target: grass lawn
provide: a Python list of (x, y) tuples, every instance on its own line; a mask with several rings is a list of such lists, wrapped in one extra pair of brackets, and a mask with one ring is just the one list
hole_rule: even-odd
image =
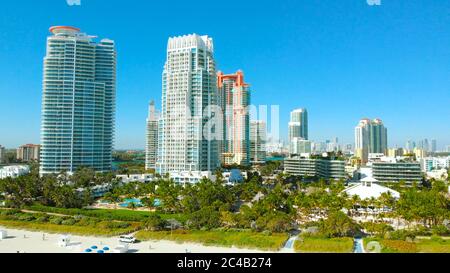
[(382, 247), (381, 253), (450, 253), (450, 240), (436, 239), (417, 239), (413, 242), (408, 242), (400, 240), (393, 240), (379, 239), (365, 238), (365, 245), (372, 241), (376, 241), (380, 243)]
[(143, 241), (154, 240), (166, 240), (175, 241), (180, 243), (187, 242), (199, 243), (208, 246), (212, 246), (233, 247), (255, 249), (273, 251), (277, 251), (282, 248), (284, 244), (288, 239), (288, 234), (273, 234), (269, 235), (247, 231), (182, 231), (180, 230), (174, 231), (172, 235), (170, 231), (153, 232), (149, 231), (142, 231), (137, 232), (136, 238)]
[(63, 234), (65, 233), (84, 236), (100, 236), (111, 237), (124, 234), (128, 234), (134, 231), (137, 227), (132, 225), (132, 226), (128, 228), (114, 229), (101, 228), (94, 226), (75, 226), (59, 225), (48, 223), (26, 222), (20, 221), (4, 220), (0, 220), (0, 225), (9, 228), (14, 229), (34, 231), (39, 231), (51, 233), (59, 233)]
[(305, 253), (353, 253), (354, 242), (352, 238), (332, 238), (310, 237), (303, 237), (296, 241), (294, 247), (296, 252)]
[[(49, 207), (37, 205), (36, 206), (32, 206), (25, 208), (28, 210), (41, 212), (54, 213), (69, 215), (81, 215), (85, 216), (98, 218), (104, 220), (126, 221), (141, 222), (145, 222), (147, 218), (151, 215), (156, 213), (151, 212), (139, 211), (126, 210), (100, 209), (69, 209)], [(186, 221), (186, 216), (181, 214), (159, 214), (164, 220), (173, 219), (177, 220), (183, 223)]]
[(430, 239), (421, 239), (416, 242), (418, 250), (418, 252), (423, 253), (450, 253), (450, 240)]

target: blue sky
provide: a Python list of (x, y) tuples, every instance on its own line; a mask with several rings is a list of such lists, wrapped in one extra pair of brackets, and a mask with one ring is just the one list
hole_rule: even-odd
[(408, 139), (436, 138), (440, 147), (450, 144), (450, 0), (382, 0), (382, 6), (368, 6), (365, 0), (311, 0), (207, 1), (81, 0), (81, 6), (68, 6), (65, 0), (23, 0), (18, 1), (2, 1), (0, 11), (0, 144), (10, 148), (26, 143), (39, 143), (42, 72), (42, 61), (49, 27), (53, 25), (69, 25), (81, 28), (82, 32), (116, 40), (118, 52), (117, 119), (116, 148), (125, 149), (143, 148), (145, 139), (145, 122), (148, 101), (154, 99), (159, 103), (161, 95), (161, 77), (168, 37), (192, 33), (205, 34), (213, 37), (218, 68), (228, 74), (241, 68), (254, 91), (252, 103), (258, 105), (281, 105), (281, 135), (286, 136), (289, 113), (293, 108), (305, 107), (309, 109), (310, 138), (320, 141), (337, 137), (344, 143), (353, 143), (354, 128), (360, 119), (366, 117), (383, 119), (389, 131), (389, 146), (402, 145)]

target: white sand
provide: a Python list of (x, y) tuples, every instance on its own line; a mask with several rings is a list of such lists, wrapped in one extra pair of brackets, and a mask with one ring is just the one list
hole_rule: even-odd
[[(0, 253), (83, 253), (85, 249), (96, 246), (100, 249), (106, 246), (112, 249), (119, 245), (118, 238), (84, 237), (86, 236), (70, 236), (71, 240), (71, 245), (65, 248), (58, 246), (58, 241), (62, 234), (52, 234), (40, 232), (33, 232), (29, 231), (8, 229), (0, 226), (0, 230), (6, 230), (8, 234), (8, 238), (0, 241)], [(260, 253), (263, 251), (235, 248), (211, 247), (203, 246), (199, 244), (188, 243), (180, 244), (168, 241), (149, 241), (130, 245), (130, 253), (186, 253), (187, 250), (190, 253)], [(45, 234), (45, 240), (43, 240), (43, 234)]]

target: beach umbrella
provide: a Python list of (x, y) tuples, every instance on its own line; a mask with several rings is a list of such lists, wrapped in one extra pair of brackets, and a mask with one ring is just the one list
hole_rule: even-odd
[(96, 246), (92, 246), (91, 249), (95, 249), (94, 250), (99, 248)]
[(97, 253), (99, 254), (103, 254), (105, 252), (102, 250), (98, 250)]
[(85, 252), (87, 253), (91, 253), (93, 251), (90, 249), (86, 249)]
[(111, 249), (108, 247), (104, 247), (103, 250), (105, 251), (109, 251)]

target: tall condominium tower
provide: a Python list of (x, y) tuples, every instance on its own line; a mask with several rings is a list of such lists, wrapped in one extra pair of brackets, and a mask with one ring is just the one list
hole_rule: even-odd
[(207, 36), (201, 36), (194, 34), (185, 36), (170, 38), (168, 42), (167, 57), (163, 73), (162, 106), (159, 128), (158, 157), (156, 167), (158, 173), (163, 174), (176, 171), (214, 171), (220, 166), (219, 153), (218, 149), (221, 136), (221, 129), (210, 125), (210, 117), (214, 114), (208, 106), (217, 106), (218, 102), (215, 61), (213, 55), (213, 40)]
[(72, 173), (82, 166), (90, 167), (97, 171), (108, 171), (112, 169), (112, 154), (115, 123), (116, 77), (116, 52), (114, 42), (105, 38), (98, 43), (93, 41), (95, 37), (80, 33), (79, 29), (71, 27), (57, 27), (49, 28), (52, 35), (47, 40), (47, 53), (44, 59), (44, 68), (41, 131), (41, 156), (40, 171), (41, 175), (65, 171)]
[(369, 153), (384, 153), (387, 149), (387, 130), (380, 119), (376, 119), (372, 121), (369, 119), (362, 119), (359, 123), (355, 130), (355, 155), (361, 159), (363, 163), (367, 163)]
[(293, 138), (302, 138), (306, 140), (308, 140), (309, 139), (308, 134), (308, 113), (306, 109), (298, 109), (293, 111), (292, 110), (289, 125), (289, 141), (292, 141)]
[(237, 73), (229, 75), (225, 75), (221, 72), (218, 73), (218, 88), (219, 104), (223, 111), (223, 138), (221, 146), (221, 160), (224, 165), (249, 165), (250, 161), (250, 117), (248, 107), (250, 104), (250, 86), (244, 82), (244, 76), (243, 72), (239, 71)]
[(148, 119), (147, 117), (146, 150), (146, 161), (145, 166), (147, 170), (156, 168), (157, 155), (158, 143), (158, 125), (159, 113), (156, 112), (154, 100), (149, 104)]
[(370, 146), (370, 129), (371, 123), (370, 119), (362, 119), (359, 123), (357, 127), (355, 129), (355, 155), (360, 158), (363, 163), (367, 163)]
[(267, 133), (266, 122), (262, 121), (251, 121), (250, 128), (250, 160), (252, 164), (262, 164), (266, 162), (266, 151)]
[(370, 137), (370, 150), (369, 148), (370, 153), (385, 153), (388, 147), (387, 142), (387, 130), (384, 125), (381, 119), (374, 119), (371, 124)]
[(430, 152), (437, 152), (437, 141), (436, 139), (432, 139), (431, 142), (431, 147)]

